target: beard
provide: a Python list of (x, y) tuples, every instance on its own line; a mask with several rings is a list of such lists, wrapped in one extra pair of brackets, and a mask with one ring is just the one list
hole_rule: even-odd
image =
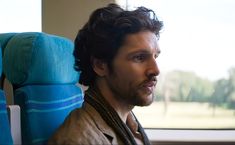
[(132, 102), (129, 102), (136, 106), (149, 106), (153, 102), (155, 97), (154, 92), (154, 91), (150, 93), (143, 90), (143, 92), (140, 88), (140, 90), (137, 90), (136, 94), (129, 98), (133, 98), (129, 100)]
[(121, 102), (123, 102), (127, 105), (134, 106), (149, 106), (153, 101), (155, 96), (153, 90), (151, 91), (145, 89), (144, 84), (146, 84), (146, 82), (150, 82), (148, 81), (150, 80), (139, 83), (139, 85), (130, 84), (125, 86), (114, 82), (109, 82), (109, 86), (115, 98)]
[(135, 79), (130, 79), (127, 77), (126, 79), (121, 76), (113, 71), (111, 72), (110, 73), (110, 77), (106, 79), (108, 85), (115, 99), (127, 105), (132, 106), (146, 106), (150, 105), (153, 101), (155, 96), (154, 93), (154, 89), (156, 85), (157, 81), (156, 75), (150, 74), (147, 79), (143, 80), (136, 81)]

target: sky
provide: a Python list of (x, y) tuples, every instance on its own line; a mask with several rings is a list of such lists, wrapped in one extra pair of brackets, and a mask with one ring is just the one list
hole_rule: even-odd
[[(164, 28), (161, 33), (159, 42), (161, 49), (161, 54), (159, 57), (159, 66), (162, 72), (174, 70), (192, 71), (202, 77), (207, 78), (212, 80), (216, 80), (223, 77), (227, 77), (229, 68), (235, 67), (235, 19), (235, 0), (128, 0), (128, 4), (132, 4), (133, 7), (142, 5), (152, 9), (156, 12), (158, 18), (164, 22)], [(41, 0), (0, 0), (0, 33), (9, 32), (40, 31), (41, 31)]]
[(211, 80), (216, 80), (220, 78), (228, 77), (228, 69), (235, 66), (235, 1), (233, 0), (145, 0), (129, 0), (129, 4), (133, 1), (136, 6), (143, 5), (154, 10), (159, 18), (164, 22), (164, 28), (161, 33), (159, 42), (161, 49), (161, 53), (159, 57), (159, 66), (162, 72), (173, 70), (177, 70), (192, 71), (204, 78), (207, 78)]

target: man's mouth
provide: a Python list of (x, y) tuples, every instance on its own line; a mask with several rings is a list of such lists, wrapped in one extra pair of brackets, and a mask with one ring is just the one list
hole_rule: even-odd
[(143, 87), (147, 89), (149, 93), (150, 92), (154, 92), (153, 91), (157, 83), (157, 80), (153, 80), (155, 81), (148, 81), (143, 84)]

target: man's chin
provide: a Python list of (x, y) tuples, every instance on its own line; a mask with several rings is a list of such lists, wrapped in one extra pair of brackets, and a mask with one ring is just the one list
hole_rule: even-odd
[(154, 95), (152, 94), (147, 96), (146, 96), (141, 99), (138, 104), (138, 106), (148, 106), (152, 104), (154, 99)]

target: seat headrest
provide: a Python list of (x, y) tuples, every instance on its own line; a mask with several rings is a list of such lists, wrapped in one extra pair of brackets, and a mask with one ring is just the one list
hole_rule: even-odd
[(66, 38), (39, 32), (27, 32), (25, 33), (18, 33), (11, 37), (8, 41), (4, 49), (3, 62), (3, 70), (6, 76), (10, 82), (14, 85), (40, 84), (49, 84), (72, 83), (76, 83), (79, 77), (79, 73), (74, 70), (74, 60), (73, 53), (74, 45), (72, 41)]
[(15, 33), (3, 33), (5, 34), (0, 34), (0, 50), (1, 48), (0, 52), (1, 50), (0, 55), (1, 53), (0, 58), (0, 78), (2, 74), (2, 55), (4, 51), (4, 49), (7, 43), (11, 37), (15, 35)]
[(0, 45), (2, 48), (2, 52), (4, 52), (4, 48), (5, 48), (8, 42), (16, 33), (1, 33), (0, 36)]

